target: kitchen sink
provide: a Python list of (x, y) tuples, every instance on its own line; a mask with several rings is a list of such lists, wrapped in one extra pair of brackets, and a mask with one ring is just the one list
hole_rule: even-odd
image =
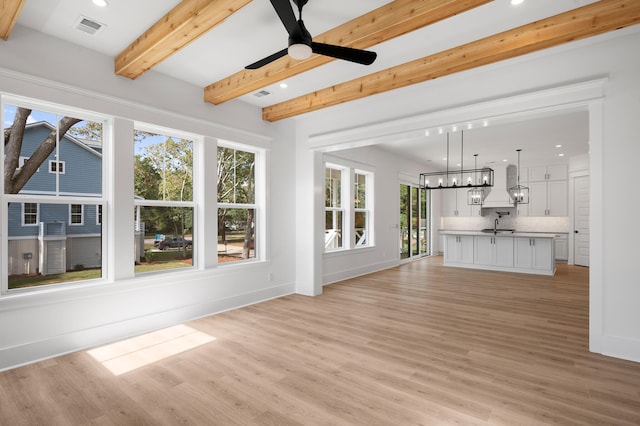
[(503, 234), (509, 234), (515, 232), (515, 230), (513, 229), (497, 228), (499, 229), (490, 228), (486, 228), (488, 229), (483, 229), (480, 231), (484, 233)]

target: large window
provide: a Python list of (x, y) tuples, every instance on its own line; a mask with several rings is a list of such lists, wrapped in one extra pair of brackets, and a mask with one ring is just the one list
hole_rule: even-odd
[(256, 200), (256, 153), (223, 145), (218, 147), (217, 154), (217, 164), (218, 238), (218, 262), (224, 263), (256, 258), (256, 219), (258, 211)]
[(329, 251), (342, 249), (359, 248), (373, 245), (372, 221), (373, 193), (373, 173), (353, 168), (328, 163), (325, 168), (325, 250)]
[(327, 166), (325, 169), (325, 250), (334, 250), (343, 248), (344, 212), (342, 205), (342, 178), (344, 170), (333, 166)]
[(47, 106), (43, 107), (35, 102), (3, 98), (2, 109), (4, 128), (4, 141), (3, 160), (5, 176), (11, 176), (3, 181), (2, 205), (8, 215), (3, 219), (7, 232), (7, 252), (3, 256), (5, 276), (2, 282), (2, 291), (16, 291), (20, 289), (102, 277), (103, 229), (97, 221), (84, 221), (87, 206), (103, 205), (103, 130), (105, 119), (88, 113)]
[(134, 193), (135, 253), (136, 273), (169, 270), (193, 266), (193, 250), (195, 243), (193, 185), (193, 156), (194, 138), (184, 135), (178, 135), (141, 125), (135, 130)]

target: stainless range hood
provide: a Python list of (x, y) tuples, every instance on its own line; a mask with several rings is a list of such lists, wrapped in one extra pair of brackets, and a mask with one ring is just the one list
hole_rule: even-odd
[(503, 166), (492, 166), (494, 173), (494, 184), (489, 193), (485, 198), (481, 208), (513, 208), (515, 206), (509, 194), (508, 189), (516, 184), (517, 176), (517, 169), (515, 165)]

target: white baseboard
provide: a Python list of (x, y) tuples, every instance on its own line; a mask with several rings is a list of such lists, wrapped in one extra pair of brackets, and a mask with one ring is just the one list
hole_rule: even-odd
[(365, 265), (351, 269), (335, 272), (325, 273), (323, 277), (323, 286), (331, 284), (348, 279), (391, 268), (399, 265), (398, 259), (393, 259), (388, 261)]
[(140, 317), (125, 320), (88, 329), (80, 330), (17, 346), (0, 349), (0, 371), (7, 370), (46, 359), (128, 338), (189, 321), (195, 319), (254, 304), (294, 293), (295, 285), (291, 283), (225, 298), (177, 308)]

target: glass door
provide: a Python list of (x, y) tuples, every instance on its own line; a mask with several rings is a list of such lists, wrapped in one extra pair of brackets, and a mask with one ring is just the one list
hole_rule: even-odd
[(408, 184), (400, 184), (400, 259), (408, 259), (429, 254), (428, 209), (428, 192), (416, 186)]

